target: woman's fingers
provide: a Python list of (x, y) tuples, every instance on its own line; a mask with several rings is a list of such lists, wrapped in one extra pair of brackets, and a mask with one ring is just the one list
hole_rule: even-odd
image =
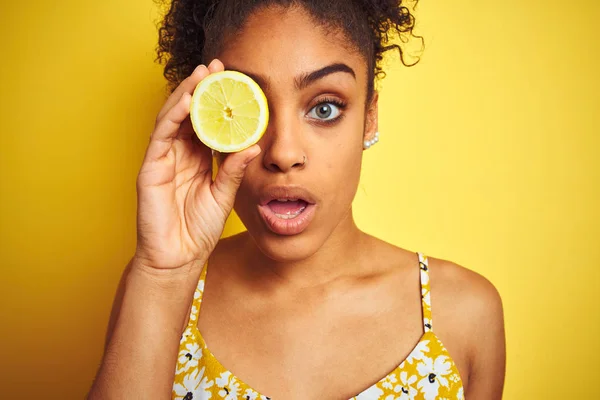
[[(159, 113), (157, 117), (156, 124), (158, 125), (171, 108), (180, 101), (185, 94), (188, 93), (192, 95), (198, 83), (211, 73), (219, 72), (224, 70), (224, 65), (220, 60), (215, 59), (207, 67), (203, 65), (198, 66), (190, 76), (184, 80), (167, 100)], [(194, 133), (188, 117), (181, 125), (177, 138), (182, 139), (190, 139)]]
[(220, 72), (224, 70), (224, 65), (220, 60), (216, 59), (215, 59), (213, 60), (212, 60), (208, 67), (208, 69), (210, 72), (211, 73)]
[(147, 157), (151, 160), (156, 160), (165, 156), (171, 148), (173, 139), (177, 137), (181, 125), (189, 115), (189, 111), (191, 96), (189, 93), (184, 93), (179, 101), (165, 114), (163, 118), (159, 120), (151, 136), (147, 152)]
[(184, 140), (189, 140), (195, 137), (196, 136), (197, 137), (193, 128), (190, 118), (189, 117), (184, 119), (184, 120), (181, 124), (178, 132), (177, 139)]
[[(181, 125), (177, 138), (185, 140), (190, 139), (195, 135), (191, 122), (188, 117)], [(211, 62), (207, 68), (210, 73), (214, 73), (224, 71), (224, 65), (220, 60), (216, 59)]]
[(190, 76), (183, 80), (175, 90), (169, 97), (158, 114), (157, 118), (157, 122), (162, 119), (167, 112), (180, 100), (182, 96), (186, 93), (192, 94), (195, 88), (200, 81), (210, 74), (209, 69), (204, 65), (199, 65), (195, 69)]
[(233, 207), (235, 196), (243, 178), (246, 168), (250, 162), (260, 154), (261, 150), (259, 146), (255, 144), (249, 148), (238, 153), (233, 153), (227, 156), (220, 168), (214, 181), (211, 187), (212, 194), (215, 200), (227, 215)]
[(209, 65), (208, 67), (202, 64), (196, 67), (192, 74), (184, 80), (181, 83), (169, 97), (158, 114), (157, 121), (163, 117), (173, 105), (177, 103), (184, 93), (188, 93), (192, 94), (199, 82), (211, 73), (219, 72), (224, 70), (224, 65), (220, 60), (214, 59)]
[[(198, 66), (191, 75), (182, 82), (167, 100), (157, 116), (155, 128), (150, 138), (150, 142), (146, 154), (146, 159), (150, 161), (156, 161), (166, 156), (172, 147), (174, 139), (186, 140), (190, 140), (194, 141), (195, 134), (191, 124), (189, 116), (191, 99), (193, 92), (200, 81), (210, 74), (224, 70), (224, 64), (215, 58), (207, 67), (203, 65)], [(197, 142), (196, 146), (204, 147)], [(207, 153), (204, 148), (202, 153)]]

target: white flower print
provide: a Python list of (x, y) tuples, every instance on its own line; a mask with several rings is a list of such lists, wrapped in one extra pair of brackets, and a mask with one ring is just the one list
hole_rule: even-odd
[(250, 389), (246, 389), (245, 393), (243, 395), (243, 399), (246, 400), (257, 400), (258, 398), (258, 394)]
[(182, 365), (177, 371), (177, 373), (187, 372), (190, 368), (194, 368), (198, 366), (199, 361), (202, 356), (202, 352), (200, 346), (196, 343), (191, 343), (185, 344), (185, 347), (179, 352), (178, 361), (178, 365)]
[(431, 291), (427, 291), (425, 294), (425, 291), (423, 291), (422, 296), (424, 304), (428, 306), (429, 307), (431, 307), (430, 292)]
[(388, 389), (392, 389), (394, 385), (397, 381), (396, 375), (394, 374), (390, 374), (384, 378), (384, 380), (382, 384), (383, 387)]
[(220, 377), (215, 380), (218, 387), (222, 389), (218, 392), (220, 397), (226, 400), (237, 400), (240, 390), (239, 384), (236, 380), (234, 376), (228, 371), (221, 373)]
[(407, 357), (405, 360), (407, 363), (412, 364), (416, 360), (420, 360), (424, 358), (426, 353), (430, 352), (429, 344), (429, 340), (421, 340), (415, 347)]
[(195, 321), (197, 317), (198, 309), (194, 304), (191, 309), (191, 311), (190, 320)]
[(424, 318), (423, 320), (425, 328), (426, 331), (430, 331), (432, 326), (432, 322), (430, 318)]
[(422, 286), (423, 285), (425, 285), (429, 283), (429, 274), (425, 271), (421, 269), (420, 272), (420, 277)]
[(464, 400), (464, 392), (463, 387), (462, 388), (461, 386), (457, 392), (457, 400)]
[(384, 393), (384, 391), (376, 385), (373, 385), (356, 396), (356, 400), (379, 400), (380, 398)]
[(424, 395), (425, 400), (435, 400), (438, 394), (440, 385), (448, 388), (449, 382), (444, 376), (450, 374), (451, 370), (451, 365), (446, 356), (440, 355), (434, 360), (425, 356), (422, 361), (418, 363), (417, 368), (419, 375), (423, 377), (418, 383), (417, 386)]
[(412, 385), (417, 381), (417, 376), (413, 375), (409, 379), (407, 371), (403, 371), (400, 375), (400, 384), (395, 387), (394, 390), (397, 393), (401, 393), (397, 400), (414, 400), (416, 395), (418, 394), (418, 390)]
[(190, 327), (187, 327), (183, 333), (180, 342), (180, 344), (182, 344), (187, 341), (187, 338), (191, 336), (192, 336), (192, 331)]
[(211, 393), (207, 390), (215, 383), (211, 381), (209, 382), (207, 377), (204, 376), (205, 368), (204, 366), (202, 369), (193, 371), (185, 376), (183, 380), (183, 385), (178, 383), (173, 386), (173, 390), (175, 395), (174, 400), (205, 400), (210, 399)]
[(194, 294), (194, 298), (196, 301), (197, 299), (199, 303), (202, 302), (202, 297), (201, 299), (204, 289), (204, 280), (200, 280), (197, 287), (197, 290), (195, 290)]

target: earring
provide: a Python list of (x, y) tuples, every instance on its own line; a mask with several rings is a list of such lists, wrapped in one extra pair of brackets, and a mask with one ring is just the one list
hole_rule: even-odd
[(376, 132), (374, 137), (370, 140), (365, 140), (363, 144), (363, 149), (368, 149), (379, 141), (379, 132)]

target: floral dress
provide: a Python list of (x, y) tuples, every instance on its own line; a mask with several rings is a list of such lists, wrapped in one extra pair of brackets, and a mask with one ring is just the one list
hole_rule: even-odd
[[(445, 347), (432, 330), (428, 258), (417, 252), (419, 260), (423, 321), (424, 333), (417, 344), (406, 358), (393, 371), (370, 387), (357, 394), (349, 400), (464, 400), (462, 382), (457, 367)], [(203, 400), (212, 399), (239, 400), (266, 400), (271, 398), (256, 391), (223, 367), (207, 347), (197, 327), (198, 318), (207, 270), (206, 265), (201, 274), (195, 293), (188, 325), (181, 338), (172, 394), (172, 399), (181, 400)]]

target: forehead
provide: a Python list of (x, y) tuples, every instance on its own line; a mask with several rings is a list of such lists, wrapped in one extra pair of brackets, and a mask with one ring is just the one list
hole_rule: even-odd
[(365, 84), (367, 77), (367, 62), (342, 31), (326, 26), (315, 19), (301, 7), (289, 7), (273, 6), (258, 9), (247, 18), (240, 31), (228, 38), (217, 57), (221, 59), (227, 68), (237, 68), (265, 76), (275, 84), (281, 84), (309, 71), (315, 71), (327, 65), (342, 63), (347, 64), (355, 71), (357, 84)]

